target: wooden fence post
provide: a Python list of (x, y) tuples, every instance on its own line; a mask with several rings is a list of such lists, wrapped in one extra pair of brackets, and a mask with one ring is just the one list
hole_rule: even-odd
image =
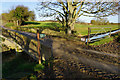
[(90, 28), (88, 26), (88, 33), (87, 44), (88, 44), (90, 37)]
[(39, 64), (41, 64), (41, 60), (40, 53), (40, 39), (39, 41), (40, 37), (39, 30), (37, 30), (37, 34), (38, 44), (38, 48), (37, 46), (38, 52), (39, 60)]
[(110, 29), (110, 34), (109, 34), (111, 38), (111, 27)]

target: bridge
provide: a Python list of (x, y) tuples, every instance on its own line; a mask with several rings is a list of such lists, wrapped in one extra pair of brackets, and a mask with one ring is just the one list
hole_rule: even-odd
[(24, 32), (10, 29), (6, 28), (3, 26), (2, 27), (2, 35), (0, 35), (0, 37), (4, 39), (2, 42), (2, 44), (4, 44), (8, 46), (8, 47), (16, 50), (16, 52), (20, 52), (24, 51), (30, 55), (30, 56), (36, 60), (42, 59), (41, 60), (41, 61), (44, 60), (49, 60), (50, 56), (51, 58), (53, 54), (52, 51), (52, 40), (48, 37), (43, 38), (45, 39), (37, 39), (37, 34)]

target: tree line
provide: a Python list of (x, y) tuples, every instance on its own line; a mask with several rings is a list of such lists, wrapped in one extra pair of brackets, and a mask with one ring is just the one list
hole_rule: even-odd
[(25, 21), (31, 21), (35, 20), (35, 16), (34, 11), (29, 11), (28, 7), (26, 7), (22, 5), (18, 5), (18, 7), (17, 5), (15, 9), (11, 9), (8, 13), (3, 13), (1, 14), (2, 18), (2, 20), (6, 22), (11, 22), (15, 24), (13, 25), (18, 25), (16, 26), (24, 24)]
[(94, 20), (91, 20), (91, 24), (98, 25), (106, 25), (111, 24), (108, 22), (110, 21), (106, 19), (108, 18), (98, 18)]

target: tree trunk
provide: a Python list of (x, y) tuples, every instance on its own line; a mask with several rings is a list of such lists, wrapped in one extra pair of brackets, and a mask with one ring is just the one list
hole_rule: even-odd
[(71, 20), (71, 22), (69, 22), (69, 24), (67, 28), (67, 34), (72, 34), (73, 29), (74, 31), (75, 20)]
[(69, 27), (67, 30), (68, 34), (71, 34), (72, 32), (72, 31)]
[(65, 31), (66, 34), (71, 34), (72, 32), (70, 28), (66, 28)]

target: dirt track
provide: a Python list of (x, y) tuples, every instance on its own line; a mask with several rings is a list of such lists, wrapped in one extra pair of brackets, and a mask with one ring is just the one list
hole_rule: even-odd
[[(55, 58), (54, 59), (54, 66), (53, 71), (54, 71), (56, 75), (57, 73), (56, 77), (65, 78), (105, 78), (103, 79), (107, 78), (109, 79), (116, 78), (120, 78), (120, 76), (118, 72), (120, 72), (120, 68), (118, 68), (118, 59), (117, 55), (115, 58), (115, 54), (109, 55), (105, 55), (108, 53), (103, 54), (99, 54), (101, 53), (97, 51), (95, 53), (93, 49), (92, 51), (85, 51), (85, 46), (82, 46), (82, 44), (70, 41), (64, 40), (66, 39), (57, 38), (53, 38), (53, 48), (54, 54), (53, 54)], [(89, 48), (87, 49), (89, 50)], [(99, 53), (96, 53), (97, 52)]]

